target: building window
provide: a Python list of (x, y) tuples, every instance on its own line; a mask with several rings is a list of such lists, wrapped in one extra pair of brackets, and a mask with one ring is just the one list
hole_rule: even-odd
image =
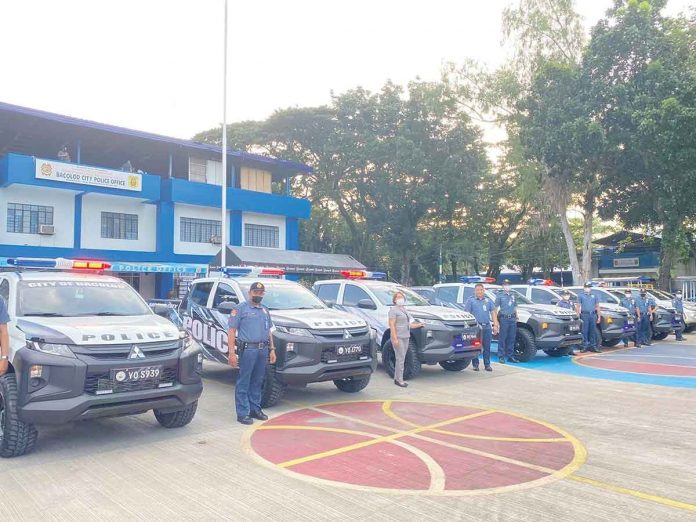
[(113, 239), (138, 240), (138, 216), (134, 214), (129, 214), (109, 212), (101, 212), (101, 238)]
[(13, 233), (38, 234), (39, 230), (39, 225), (53, 225), (53, 220), (54, 208), (49, 206), (44, 206), (14, 203), (8, 203), (7, 218), (7, 232)]
[(210, 242), (212, 237), (216, 236), (221, 237), (221, 221), (204, 219), (180, 217), (180, 241), (184, 242), (205, 243)]
[(189, 180), (195, 182), (206, 183), (206, 160), (204, 159), (193, 157), (189, 157)]
[(245, 246), (256, 247), (279, 248), (279, 227), (274, 226), (251, 224), (246, 223), (244, 228), (245, 234), (244, 240)]
[(240, 188), (242, 189), (261, 192), (272, 193), (272, 176), (271, 172), (247, 167), (241, 167), (240, 174)]

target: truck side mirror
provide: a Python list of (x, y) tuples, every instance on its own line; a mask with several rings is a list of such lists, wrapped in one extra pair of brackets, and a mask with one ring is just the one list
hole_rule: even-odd
[(326, 306), (327, 305), (330, 308), (334, 307), (336, 305), (336, 301), (329, 299), (322, 299), (322, 300)]
[(374, 302), (370, 299), (363, 299), (359, 301), (358, 302), (358, 308), (365, 309), (374, 310), (378, 309)]
[(215, 309), (224, 314), (230, 314), (237, 306), (237, 304), (231, 301), (222, 301)]
[(550, 300), (550, 304), (554, 305), (558, 305), (559, 301), (559, 300), (554, 298)]

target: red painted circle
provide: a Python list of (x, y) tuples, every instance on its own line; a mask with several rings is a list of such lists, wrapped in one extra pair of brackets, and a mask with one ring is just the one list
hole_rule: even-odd
[(683, 377), (696, 377), (696, 366), (691, 366), (687, 364), (669, 364), (641, 361), (638, 354), (635, 361), (627, 358), (620, 360), (612, 359), (608, 357), (600, 356), (589, 356), (579, 357), (577, 362), (582, 365), (598, 369), (602, 369), (622, 372), (664, 376)]
[(448, 493), (488, 490), (495, 488), (510, 488), (564, 477), (575, 470), (584, 460), (584, 450), (578, 441), (550, 425), (504, 412), (459, 406), (426, 403), (379, 401), (375, 402), (351, 402), (325, 405), (293, 411), (271, 419), (252, 432), (250, 439), (251, 449), (265, 461), (302, 477), (357, 487), (386, 489), (401, 492)]

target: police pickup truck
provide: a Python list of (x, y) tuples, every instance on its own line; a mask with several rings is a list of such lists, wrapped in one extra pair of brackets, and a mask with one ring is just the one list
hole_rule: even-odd
[[(515, 357), (520, 361), (527, 362), (535, 356), (538, 349), (543, 350), (547, 355), (554, 356), (566, 355), (570, 351), (571, 347), (582, 342), (581, 324), (577, 314), (573, 311), (551, 305), (536, 304), (513, 290), (516, 296), (517, 304), (517, 331), (515, 347)], [(490, 283), (491, 278), (485, 278), (477, 276), (463, 276), (460, 283), (446, 283), (434, 285), (437, 297), (449, 306), (461, 309), (469, 297), (474, 295), (475, 283), (483, 283), (487, 296), (494, 301), (497, 293), (502, 287)]]
[[(597, 326), (602, 342), (602, 346), (611, 347), (618, 345), (622, 340), (635, 334), (636, 326), (633, 315), (629, 315), (629, 311), (612, 300), (607, 299), (598, 294), (601, 313), (601, 320)], [(550, 284), (543, 280), (533, 279), (529, 285), (510, 285), (516, 290), (536, 304), (545, 304), (556, 305), (562, 298), (560, 294), (564, 289)], [(565, 289), (570, 291), (571, 300), (574, 309), (577, 299), (577, 291), (583, 292), (575, 287), (573, 290)]]
[(323, 300), (333, 306), (360, 316), (377, 332), (378, 347), (381, 351), (383, 363), (388, 374), (393, 378), (395, 365), (395, 355), (391, 344), (388, 317), (393, 295), (398, 291), (405, 295), (407, 312), (416, 320), (424, 324), (424, 328), (413, 330), (405, 360), (404, 377), (409, 380), (419, 374), (422, 364), (438, 364), (447, 371), (462, 371), (481, 353), (481, 332), (472, 314), (439, 306), (433, 306), (415, 292), (398, 284), (382, 281), (385, 275), (379, 272), (345, 271), (342, 279), (317, 281), (312, 290)]
[[(656, 290), (649, 289), (646, 296), (655, 300), (656, 308), (652, 321), (650, 324), (651, 338), (657, 340), (663, 340), (673, 331), (675, 327), (681, 327), (682, 317), (677, 317), (677, 313), (670, 300), (661, 298)], [(593, 287), (592, 291), (604, 296), (608, 295), (612, 298), (618, 300), (623, 296), (626, 291), (631, 291), (633, 298), (636, 299), (640, 297), (640, 288), (632, 287), (619, 287), (601, 288)]]
[(251, 283), (262, 277), (266, 290), (263, 303), (270, 311), (274, 325), (273, 336), (277, 359), (275, 365), (268, 365), (261, 406), (272, 406), (280, 400), (287, 386), (332, 381), (339, 390), (346, 392), (358, 392), (366, 387), (377, 364), (373, 333), (364, 320), (341, 311), (332, 310), (301, 284), (279, 278), (284, 274), (282, 270), (271, 268), (226, 267), (213, 277), (198, 279), (193, 282), (179, 309), (185, 328), (201, 344), (206, 359), (228, 364), (228, 321), (230, 312), (238, 304), (246, 301)]
[(0, 273), (0, 293), (9, 306), (9, 371), (0, 378), (0, 457), (18, 456), (32, 450), (37, 438), (36, 424), (61, 424), (71, 421), (143, 413), (152, 409), (158, 422), (168, 428), (184, 426), (194, 418), (201, 389), (202, 354), (188, 335), (165, 319), (154, 314), (142, 298), (125, 281), (97, 273), (110, 267), (106, 262), (17, 258), (8, 260), (9, 269)]

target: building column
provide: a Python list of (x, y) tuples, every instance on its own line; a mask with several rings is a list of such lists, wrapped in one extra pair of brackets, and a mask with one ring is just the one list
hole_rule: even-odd
[(232, 210), (230, 213), (230, 229), (229, 244), (233, 246), (242, 246), (242, 212), (238, 210)]
[(299, 250), (299, 222), (298, 218), (290, 217), (286, 217), (286, 243), (285, 248), (288, 250)]
[[(157, 208), (156, 249), (158, 259), (164, 259), (171, 258), (174, 253), (174, 204), (170, 201), (159, 201)], [(173, 274), (166, 273), (156, 274), (155, 285), (155, 294), (157, 299), (166, 299), (174, 284), (174, 278)]]
[(74, 201), (74, 222), (73, 224), (74, 228), (73, 249), (78, 250), (81, 248), (81, 241), (82, 207), (83, 193), (80, 193), (75, 196)]

